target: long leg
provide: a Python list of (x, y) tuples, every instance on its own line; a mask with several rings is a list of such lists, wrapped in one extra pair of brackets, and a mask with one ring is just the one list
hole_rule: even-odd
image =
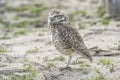
[(67, 69), (71, 68), (69, 66), (69, 65), (71, 61), (72, 57), (70, 55), (66, 66), (60, 69), (60, 71)]
[(71, 61), (72, 57), (70, 55), (67, 63), (66, 68), (70, 66), (69, 65)]

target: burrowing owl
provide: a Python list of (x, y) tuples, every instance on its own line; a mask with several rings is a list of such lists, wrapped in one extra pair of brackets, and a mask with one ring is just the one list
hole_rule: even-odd
[(89, 52), (82, 39), (80, 35), (77, 31), (77, 30), (73, 28), (71, 24), (70, 25), (69, 20), (67, 16), (64, 12), (65, 11), (59, 10), (54, 10), (56, 9), (52, 10), (49, 14), (48, 19), (48, 24), (51, 30), (52, 35), (52, 39), (53, 43), (57, 50), (61, 53), (69, 56), (69, 59), (67, 64), (66, 67), (68, 67), (72, 57), (72, 54), (76, 53), (80, 55), (85, 58), (90, 59), (88, 60), (92, 61), (92, 58)]

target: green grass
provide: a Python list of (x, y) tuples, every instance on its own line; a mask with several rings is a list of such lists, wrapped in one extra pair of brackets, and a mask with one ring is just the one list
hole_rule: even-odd
[(24, 65), (25, 69), (25, 71), (30, 71), (34, 70), (34, 67), (31, 65)]
[(37, 68), (31, 65), (26, 65), (25, 68), (25, 70), (30, 72), (31, 76), (33, 77), (37, 76), (38, 72)]
[(32, 23), (27, 21), (23, 21), (21, 22), (17, 22), (12, 25), (15, 27), (25, 27), (30, 25)]
[(33, 80), (33, 78), (29, 76), (31, 75), (27, 74), (21, 75), (14, 74), (10, 74), (5, 76), (4, 75), (3, 80)]
[(48, 32), (50, 30), (47, 28), (42, 28), (42, 32)]
[(112, 60), (108, 58), (101, 58), (100, 61), (100, 63), (104, 65), (108, 65), (112, 64)]
[(8, 19), (4, 18), (3, 18), (0, 20), (1, 24), (9, 26), (8, 25), (10, 24)]
[(26, 34), (26, 30), (22, 29), (17, 31), (13, 34), (18, 35), (22, 35)]
[(12, 51), (4, 47), (0, 46), (0, 52), (9, 52)]
[(9, 74), (3, 77), (3, 80), (35, 80), (37, 78), (35, 78), (38, 74), (38, 70), (37, 69), (32, 67), (30, 71), (29, 72), (29, 73), (21, 75), (13, 74)]
[(99, 68), (95, 68), (95, 70), (99, 75), (101, 73)]
[(109, 24), (111, 20), (108, 18), (102, 18), (101, 23), (104, 25), (108, 25)]
[(61, 55), (56, 57), (52, 60), (55, 61), (57, 60), (58, 61), (64, 61), (65, 59), (65, 57)]
[(33, 5), (22, 5), (18, 7), (15, 7), (8, 5), (4, 8), (9, 11), (26, 11), (27, 10), (31, 12), (31, 13), (40, 14), (45, 10), (49, 8), (48, 7), (46, 4), (43, 4), (39, 7), (37, 7)]
[(44, 4), (43, 6), (42, 4), (42, 6), (38, 8), (39, 7), (34, 7), (30, 8), (31, 13), (40, 14), (45, 10), (48, 9), (48, 6)]
[(76, 65), (77, 64), (81, 67), (89, 67), (90, 66), (87, 62), (78, 60), (74, 60), (70, 63), (73, 65)]
[(48, 69), (56, 65), (55, 64), (54, 62), (53, 62), (47, 62), (46, 68)]
[(6, 74), (3, 78), (3, 80), (35, 80), (35, 78), (38, 74), (38, 69), (32, 65), (28, 64), (26, 64), (24, 65), (25, 71), (26, 71), (28, 72), (22, 75), (16, 74)]
[(68, 14), (70, 20), (71, 20), (75, 17), (74, 16), (81, 14), (82, 16), (86, 16), (87, 15), (87, 11), (85, 10), (77, 10)]
[(112, 64), (108, 67), (110, 71), (110, 72), (114, 72), (115, 70), (115, 66), (116, 65)]
[(85, 74), (89, 74), (89, 71), (87, 70), (85, 70), (81, 73)]
[(13, 28), (10, 24), (9, 26), (6, 22), (7, 25), (3, 26), (4, 30), (3, 34), (2, 35), (1, 39), (11, 39), (12, 37), (10, 33), (11, 32), (13, 31)]
[(22, 5), (18, 7), (12, 7), (14, 6), (7, 5), (5, 8), (6, 10), (11, 11), (23, 11), (28, 10), (34, 7), (33, 5)]
[(16, 17), (15, 15), (13, 19), (15, 20), (19, 20), (20, 18), (20, 17), (16, 15)]
[(78, 64), (77, 60), (74, 60), (70, 62), (72, 63), (70, 64), (74, 65)]
[(22, 28), (21, 27), (23, 28), (24, 27), (30, 26), (36, 22), (37, 20), (38, 22), (38, 18), (29, 18), (28, 20), (20, 21), (21, 22), (16, 22), (12, 24), (11, 23), (12, 27)]
[(11, 39), (11, 38), (6, 31), (1, 38), (4, 39)]
[(87, 80), (104, 80), (104, 76), (102, 74), (98, 74), (93, 77), (86, 79)]
[(101, 73), (99, 68), (95, 68), (95, 70), (97, 74), (93, 76), (86, 79), (84, 80), (104, 80), (104, 75)]
[(7, 5), (6, 7), (5, 5), (5, 10), (10, 11), (19, 11), (17, 8), (9, 5)]
[(35, 47), (30, 49), (29, 49), (25, 52), (28, 53), (35, 53), (39, 52), (42, 47)]
[(97, 13), (98, 17), (103, 17), (105, 13), (104, 7), (102, 6), (98, 6), (97, 9)]
[(90, 67), (90, 65), (84, 61), (81, 61), (79, 64), (80, 67)]
[(84, 22), (80, 23), (79, 24), (79, 29), (84, 29), (86, 27), (86, 23)]

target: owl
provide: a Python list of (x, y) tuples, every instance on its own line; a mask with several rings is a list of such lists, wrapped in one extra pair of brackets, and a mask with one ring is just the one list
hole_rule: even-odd
[(69, 56), (68, 62), (67, 63), (66, 68), (69, 67), (70, 62), (74, 54), (77, 54), (83, 57), (83, 58), (90, 59), (88, 60), (92, 61), (92, 58), (89, 52), (89, 51), (86, 46), (84, 42), (83, 41), (83, 40), (78, 31), (74, 28), (72, 26), (70, 23), (68, 16), (66, 15), (64, 11), (55, 9), (54, 9), (51, 11), (50, 12), (48, 16), (48, 25), (51, 31), (52, 36), (52, 40), (53, 44), (59, 52), (65, 55)]

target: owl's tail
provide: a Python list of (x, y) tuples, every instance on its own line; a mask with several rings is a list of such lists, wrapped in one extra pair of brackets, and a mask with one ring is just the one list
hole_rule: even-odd
[(90, 60), (90, 62), (93, 62), (93, 59), (89, 51), (87, 50), (83, 50), (80, 52), (83, 57)]

